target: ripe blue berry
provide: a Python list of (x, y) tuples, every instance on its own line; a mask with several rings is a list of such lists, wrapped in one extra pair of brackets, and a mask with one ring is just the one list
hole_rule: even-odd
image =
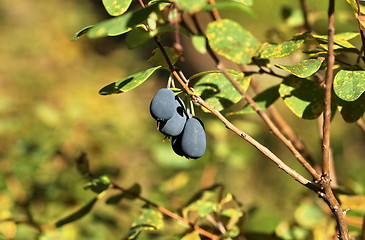
[(170, 119), (173, 115), (176, 109), (174, 104), (175, 98), (174, 92), (170, 89), (166, 88), (161, 88), (156, 94), (153, 98), (150, 104), (150, 113), (154, 119), (164, 121)]
[(184, 129), (181, 136), (181, 149), (183, 153), (184, 157), (196, 159), (194, 158), (199, 158), (205, 153), (206, 147), (206, 136), (203, 124), (199, 119), (192, 117), (194, 118), (189, 118), (186, 122)]

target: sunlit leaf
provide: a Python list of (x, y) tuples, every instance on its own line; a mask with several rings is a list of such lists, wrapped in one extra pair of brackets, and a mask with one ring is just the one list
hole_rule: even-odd
[[(167, 69), (169, 69), (169, 65), (168, 65), (165, 57), (160, 48), (157, 48), (152, 51), (152, 56), (147, 60), (151, 63), (157, 66), (161, 66)], [(172, 48), (168, 47), (163, 47), (168, 57), (168, 59), (170, 59), (172, 65), (174, 65), (179, 59), (180, 55), (175, 52)]]
[(247, 6), (252, 6), (253, 4), (253, 0), (233, 0), (231, 1), (237, 2), (243, 4)]
[(243, 28), (237, 23), (231, 20), (225, 19), (220, 20), (212, 22), (208, 24), (206, 32), (207, 37), (210, 45), (213, 50), (217, 53), (236, 63), (241, 64), (247, 64), (251, 62), (251, 58), (255, 55), (260, 45), (257, 39), (249, 32)]
[(200, 11), (204, 6), (208, 4), (208, 1), (206, 0), (176, 0), (176, 3), (185, 11), (192, 13)]
[(88, 37), (93, 38), (103, 37), (108, 36), (114, 36), (121, 35), (130, 31), (139, 24), (146, 20), (149, 15), (156, 7), (156, 5), (153, 5), (137, 11), (130, 11), (120, 16), (109, 19), (97, 24), (93, 27), (87, 32)]
[(157, 66), (138, 73), (134, 74), (116, 82), (110, 84), (102, 88), (99, 92), (100, 95), (107, 95), (121, 93), (127, 92), (137, 87), (147, 80), (157, 69), (161, 68), (161, 66)]
[(112, 16), (118, 16), (126, 12), (130, 5), (132, 1), (133, 0), (102, 0), (103, 4), (108, 13)]
[(310, 59), (304, 60), (297, 65), (289, 65), (275, 64), (275, 66), (282, 69), (287, 71), (296, 76), (302, 78), (306, 78), (312, 75), (319, 70), (324, 60), (325, 59), (319, 58), (317, 59)]
[[(262, 109), (266, 109), (267, 108), (271, 105), (280, 97), (279, 92), (279, 85), (275, 85), (275, 86), (269, 88), (256, 95), (253, 99), (258, 106)], [(234, 115), (251, 113), (255, 113), (255, 110), (248, 104), (246, 104), (241, 111), (233, 112), (226, 115)]]
[(75, 212), (68, 216), (56, 222), (55, 226), (57, 227), (61, 227), (66, 224), (73, 222), (83, 217), (89, 213), (92, 209), (95, 203), (96, 203), (98, 199), (99, 198), (95, 197), (84, 206)]
[(320, 87), (318, 83), (304, 79), (293, 76), (289, 76), (281, 83), (279, 89), (279, 93), (284, 102), (289, 109), (297, 116), (304, 119), (314, 119), (319, 117), (323, 110), (324, 89)]
[(185, 235), (184, 236), (184, 237), (180, 239), (183, 240), (201, 240), (199, 233), (196, 231), (194, 231)]
[(300, 204), (300, 205), (295, 211), (294, 215), (296, 222), (303, 226), (307, 228), (313, 228), (317, 226), (318, 225), (325, 224), (326, 219), (327, 221), (327, 217), (326, 215), (318, 206), (313, 203), (309, 202), (304, 202)]
[[(343, 48), (351, 49), (356, 48), (354, 45), (347, 41), (349, 40), (358, 36), (359, 36), (359, 33), (349, 32), (344, 32), (346, 33), (342, 33), (334, 35), (334, 39), (335, 47), (336, 49)], [(326, 35), (317, 35), (313, 34), (312, 37), (313, 37), (318, 41), (324, 43), (328, 43), (328, 36)], [(337, 48), (336, 46), (337, 44)]]
[(233, 238), (237, 237), (240, 233), (240, 229), (236, 226), (231, 227), (233, 228), (228, 228), (224, 234), (223, 235), (224, 238)]
[(296, 40), (291, 40), (283, 43), (277, 44), (264, 44), (262, 48), (261, 47), (261, 52), (260, 57), (263, 58), (280, 58), (285, 57), (293, 53), (298, 49), (300, 48), (304, 41), (304, 39), (294, 39)]
[(253, 15), (253, 13), (252, 8), (247, 6), (247, 5), (234, 1), (235, 2), (217, 2), (216, 4), (212, 4), (204, 6), (202, 9), (202, 11), (212, 11), (213, 9), (222, 10), (235, 10), (247, 13), (251, 14), (249, 15)]
[(200, 35), (194, 35), (193, 37), (192, 35), (191, 41), (192, 39), (192, 43), (195, 48), (198, 52), (203, 54), (206, 53), (207, 49), (206, 51), (206, 40), (204, 36)]
[(81, 36), (87, 33), (89, 29), (92, 29), (90, 28), (94, 27), (94, 25), (90, 25), (90, 26), (85, 27), (80, 30), (74, 34), (71, 38), (71, 41), (75, 41)]
[(186, 215), (189, 211), (196, 211), (200, 217), (204, 217), (211, 213), (216, 211), (218, 206), (217, 203), (211, 202), (213, 201), (203, 200), (197, 200), (191, 204), (183, 210)]
[[(206, 75), (199, 80), (194, 86), (194, 87), (204, 100), (219, 111), (220, 111), (236, 103), (242, 99), (242, 95), (238, 92), (228, 79), (221, 73), (212, 73)], [(252, 76), (244, 76), (243, 73), (230, 70), (231, 76), (241, 85), (244, 90), (247, 90)]]
[(154, 209), (148, 208), (142, 208), (142, 213), (138, 219), (134, 221), (130, 230), (128, 234), (128, 239), (135, 239), (139, 235), (141, 231), (154, 231), (162, 228), (163, 226), (163, 218), (162, 213)]
[(308, 239), (308, 237), (310, 234), (309, 230), (305, 229), (304, 228), (297, 225), (293, 225), (293, 224), (286, 221), (281, 223), (276, 227), (275, 232), (275, 233), (279, 238), (284, 240), (303, 239)]
[(358, 11), (358, 7), (356, 1), (357, 0), (346, 0), (350, 5), (355, 12), (357, 13)]
[(365, 71), (358, 71), (340, 70), (335, 76), (333, 85), (334, 91), (337, 96), (343, 100), (348, 101), (354, 101), (360, 97), (361, 95), (365, 90)]

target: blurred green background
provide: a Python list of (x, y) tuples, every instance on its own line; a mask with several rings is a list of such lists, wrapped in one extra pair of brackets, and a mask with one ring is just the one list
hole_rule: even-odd
[[(203, 158), (196, 160), (188, 160), (177, 156), (172, 152), (169, 141), (156, 131), (155, 121), (149, 116), (149, 103), (156, 91), (166, 84), (166, 75), (154, 74), (153, 78), (131, 92), (107, 97), (98, 95), (98, 90), (105, 85), (151, 66), (146, 61), (154, 47), (153, 43), (143, 49), (129, 50), (124, 43), (124, 38), (90, 40), (83, 38), (75, 42), (70, 42), (70, 37), (78, 30), (108, 17), (99, 0), (1, 0), (0, 5), (0, 232), (0, 239), (119, 239), (126, 234), (134, 217), (138, 216), (139, 202), (126, 202), (116, 207), (98, 203), (92, 213), (78, 222), (56, 229), (52, 225), (59, 219), (72, 212), (92, 198), (93, 194), (83, 189), (86, 181), (76, 172), (75, 159), (83, 152), (87, 153), (93, 172), (98, 175), (106, 174), (125, 188), (137, 182), (142, 185), (142, 195), (172, 210), (182, 207), (195, 192), (214, 183), (224, 183), (226, 190), (237, 196), (248, 210), (244, 227), (248, 231), (273, 232), (281, 221), (291, 219), (298, 202), (306, 198), (315, 199), (314, 195), (291, 179), (255, 149), (230, 132), (218, 121), (203, 112), (198, 112), (198, 116), (203, 119), (208, 135), (208, 150)], [(337, 115), (333, 121), (333, 149), (339, 183), (351, 188), (359, 194), (365, 194), (364, 135), (355, 124), (347, 124)], [(284, 38), (289, 39), (291, 31), (281, 17), (282, 6), (299, 9), (299, 1), (286, 1), (255, 0), (254, 5), (255, 16), (247, 16), (237, 12), (227, 12), (222, 15), (233, 16), (262, 41), (273, 37), (273, 32), (285, 32)], [(292, 166), (302, 172), (289, 153), (267, 130), (256, 115), (247, 115), (231, 119), (238, 126), (266, 145)], [(320, 159), (320, 141), (317, 122), (298, 119), (278, 102), (278, 106), (316, 159)], [(326, 1), (308, 1), (315, 30), (319, 33), (325, 33), (326, 15)], [(338, 3), (337, 31), (356, 31), (356, 25), (346, 1)], [(187, 57), (184, 63), (191, 74), (208, 67), (204, 64), (197, 63)], [(263, 86), (269, 85), (278, 80), (260, 77)], [(155, 239), (173, 239), (158, 235)], [(166, 234), (174, 229), (164, 229)], [(196, 52), (186, 55), (195, 56)]]

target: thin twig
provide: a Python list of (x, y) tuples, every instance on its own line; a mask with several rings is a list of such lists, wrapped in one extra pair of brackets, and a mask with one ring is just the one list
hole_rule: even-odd
[(330, 133), (331, 111), (331, 99), (333, 80), (333, 70), (335, 58), (334, 55), (334, 44), (335, 22), (335, 0), (329, 0), (328, 17), (328, 48), (327, 67), (325, 79), (325, 97), (324, 102), (323, 125), (322, 157), (322, 178), (320, 184), (323, 191), (320, 195), (325, 201), (328, 205), (335, 216), (339, 232), (339, 239), (344, 240), (350, 240), (347, 225), (345, 221), (345, 216), (342, 210), (340, 205), (334, 195), (331, 187), (330, 166), (330, 157), (331, 153), (330, 146)]
[(123, 188), (116, 183), (112, 181), (111, 184), (114, 189), (117, 189), (125, 193), (127, 193), (133, 196), (142, 201), (148, 205), (153, 207), (159, 211), (163, 214), (171, 218), (183, 223), (197, 231), (200, 235), (204, 236), (210, 239), (216, 240), (220, 239), (220, 237), (205, 230), (198, 226), (191, 223), (188, 219), (184, 218), (179, 215), (174, 213), (167, 209), (143, 197), (137, 193)]
[(308, 14), (307, 1), (305, 0), (300, 0), (301, 9), (303, 14), (304, 20), (304, 31), (306, 32), (310, 32), (311, 30), (311, 29), (308, 18)]
[(357, 65), (360, 61), (362, 53), (365, 51), (365, 37), (362, 24), (361, 23), (359, 17), (361, 17), (361, 10), (359, 0), (356, 0), (356, 2), (358, 10), (356, 18), (358, 23), (359, 30), (362, 42), (362, 44), (357, 60)]

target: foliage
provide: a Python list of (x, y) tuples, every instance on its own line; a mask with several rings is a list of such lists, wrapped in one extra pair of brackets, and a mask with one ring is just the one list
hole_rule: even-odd
[[(53, 32), (38, 44), (43, 47), (51, 41), (50, 49), (57, 49), (60, 45), (67, 49), (76, 49), (82, 41), (88, 43), (77, 53), (68, 53), (69, 58), (49, 50), (42, 52), (40, 46), (31, 55), (47, 56), (48, 63), (19, 59), (1, 67), (24, 65), (24, 70), (16, 80), (18, 85), (9, 80), (4, 81), (4, 86), (21, 86), (15, 90), (1, 90), (5, 97), (0, 106), (0, 114), (5, 115), (0, 132), (4, 137), (4, 146), (0, 151), (3, 169), (0, 202), (0, 238), (21, 239), (28, 235), (48, 240), (58, 237), (70, 239), (99, 239), (123, 236), (128, 239), (190, 239), (221, 238), (272, 239), (274, 234), (277, 239), (325, 239), (336, 235), (336, 224), (326, 204), (289, 183), (288, 179), (261, 163), (261, 157), (228, 133), (216, 120), (231, 116), (227, 121), (241, 127), (271, 149), (277, 149), (277, 140), (272, 140), (251, 114), (277, 106), (300, 132), (308, 122), (302, 119), (318, 120), (325, 109), (324, 79), (328, 68), (327, 56), (330, 41), (320, 28), (309, 31), (303, 27), (303, 16), (294, 13), (310, 14), (299, 9), (284, 17), (285, 27), (276, 41), (265, 39), (252, 26), (231, 16), (232, 11), (249, 19), (261, 4), (250, 1), (185, 1), (144, 1), (146, 5), (139, 6), (136, 0), (101, 1), (111, 18), (102, 20), (85, 15), (80, 22), (100, 22), (80, 29), (72, 37), (72, 41), (84, 36), (94, 39), (75, 42), (72, 47), (63, 45), (49, 36), (59, 36), (58, 26), (41, 28)], [(360, 32), (355, 25), (352, 31), (339, 32), (334, 36), (335, 70), (332, 107), (335, 128), (333, 145), (335, 161), (343, 170), (338, 175), (346, 188), (337, 187), (339, 200), (343, 209), (352, 208), (348, 212), (348, 223), (352, 236), (359, 236), (363, 227), (364, 195), (362, 168), (357, 166), (361, 159), (361, 142), (354, 141), (359, 134), (351, 125), (346, 126), (343, 120), (350, 123), (361, 123), (365, 109), (363, 52)], [(199, 160), (188, 160), (174, 155), (168, 144), (160, 142), (146, 109), (156, 87), (156, 74), (163, 86), (171, 87), (183, 97), (191, 113), (202, 117), (208, 133), (207, 154)], [(192, 47), (216, 60), (217, 69), (201, 70), (184, 79), (179, 68), (188, 62), (183, 61)], [(112, 35), (116, 41), (124, 40), (128, 47), (143, 50), (127, 50), (122, 47), (116, 55), (108, 54), (108, 59), (98, 56), (88, 63), (89, 54), (94, 48), (105, 49), (109, 40), (95, 39)], [(307, 145), (315, 160), (310, 164), (319, 165), (316, 132), (304, 130), (309, 141)], [(363, 19), (357, 1), (349, 1), (348, 9), (341, 11), (348, 16), (355, 16), (363, 25)], [(217, 10), (222, 11), (223, 18), (212, 19), (203, 30), (200, 26), (202, 11), (215, 14)], [(149, 63), (139, 62), (139, 67), (131, 67), (131, 62), (137, 62), (135, 55), (147, 56)], [(76, 7), (73, 17), (81, 16), (84, 7), (73, 3), (66, 3)], [(31, 103), (11, 98), (18, 94), (36, 100)], [(256, 195), (253, 206), (240, 201), (248, 196)], [(259, 201), (268, 202), (270, 207), (255, 213), (255, 207), (261, 208)], [(94, 97), (98, 87), (100, 96), (129, 92), (123, 96)], [(83, 153), (74, 161), (80, 149), (90, 154), (93, 165)], [(126, 69), (121, 79), (115, 63)], [(227, 70), (221, 63), (222, 59), (233, 62)], [(5, 0), (0, 6), (11, 9), (11, 1)], [(13, 70), (5, 73), (5, 79), (13, 79)], [(285, 150), (279, 154), (280, 158), (287, 160), (288, 154)], [(73, 25), (62, 32), (67, 34), (78, 27)], [(11, 49), (9, 55), (17, 55), (22, 49)], [(247, 102), (247, 94), (253, 95), (254, 104)], [(189, 202), (185, 201), (194, 191), (199, 191)], [(158, 47), (152, 51), (150, 45), (154, 40)], [(276, 197), (268, 196), (266, 192), (278, 192)], [(344, 156), (355, 164), (344, 164)], [(199, 63), (199, 56), (192, 60), (192, 65)], [(264, 90), (254, 89), (258, 81)], [(42, 20), (44, 25), (52, 17), (48, 16)], [(300, 192), (307, 195), (296, 201)], [(301, 169), (301, 165), (293, 163), (293, 168)], [(293, 207), (283, 210), (289, 201)], [(284, 187), (273, 190), (273, 185), (290, 187)], [(34, 69), (28, 69), (29, 63), (34, 63)], [(132, 187), (122, 188), (119, 182)], [(251, 185), (259, 191), (248, 190)], [(82, 191), (82, 177), (86, 182)], [(255, 218), (260, 214), (265, 214), (264, 218)], [(121, 112), (115, 112), (119, 108), (126, 109)], [(80, 174), (75, 174), (75, 164)], [(205, 180), (213, 174), (213, 180)], [(224, 185), (214, 183), (223, 180)], [(199, 186), (199, 177), (204, 187)], [(112, 166), (105, 169), (98, 166)], [(352, 145), (344, 147), (342, 143)]]

